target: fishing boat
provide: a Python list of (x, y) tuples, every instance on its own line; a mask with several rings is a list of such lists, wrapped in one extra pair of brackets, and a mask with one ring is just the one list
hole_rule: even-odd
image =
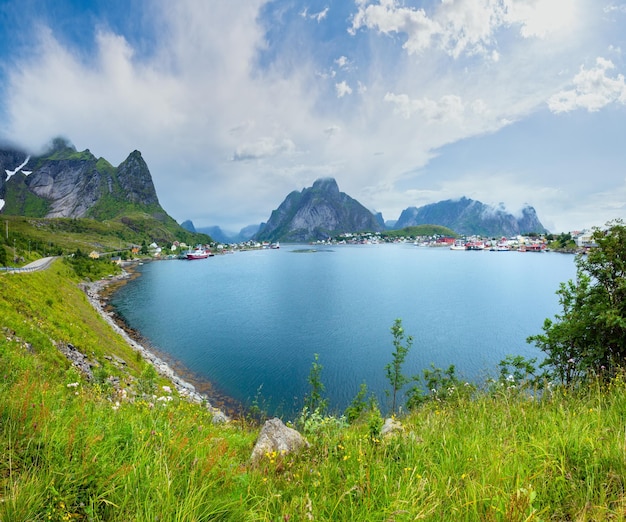
[(196, 246), (193, 250), (191, 250), (186, 253), (186, 257), (188, 260), (203, 259), (207, 258), (210, 254), (209, 251), (204, 248), (200, 246)]

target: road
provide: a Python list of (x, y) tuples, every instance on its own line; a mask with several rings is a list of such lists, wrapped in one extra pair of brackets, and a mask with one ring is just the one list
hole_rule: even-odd
[(47, 269), (56, 257), (45, 257), (34, 261), (22, 267), (18, 268), (12, 268), (10, 267), (5, 269), (7, 273), (11, 273), (30, 272), (42, 270)]

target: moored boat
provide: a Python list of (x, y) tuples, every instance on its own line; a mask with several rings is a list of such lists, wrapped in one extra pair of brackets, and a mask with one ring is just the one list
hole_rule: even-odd
[(210, 253), (209, 251), (204, 248), (200, 246), (196, 246), (193, 250), (191, 250), (186, 253), (186, 257), (188, 260), (203, 259), (209, 257)]

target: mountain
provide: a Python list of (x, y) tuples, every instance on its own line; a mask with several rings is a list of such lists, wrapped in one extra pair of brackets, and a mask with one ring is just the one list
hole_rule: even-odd
[(239, 243), (248, 241), (253, 238), (262, 225), (258, 224), (256, 225), (249, 225), (243, 228), (237, 233), (221, 229), (219, 226), (215, 226), (199, 228), (198, 231), (209, 235), (214, 238), (215, 241), (223, 243)]
[(417, 208), (409, 207), (402, 212), (395, 226), (396, 229), (423, 224), (433, 224), (445, 226), (460, 234), (468, 235), (497, 236), (509, 236), (532, 232), (541, 233), (547, 232), (539, 220), (533, 207), (525, 206), (521, 212), (521, 216), (517, 217), (505, 210), (503, 206), (493, 207), (468, 198), (463, 197), (457, 200), (447, 200)]
[(117, 220), (135, 233), (143, 233), (156, 241), (192, 237), (171, 218), (160, 205), (149, 169), (140, 152), (135, 150), (116, 168), (103, 158), (97, 158), (87, 149), (79, 153), (69, 141), (56, 137), (43, 155), (31, 156), (15, 147), (0, 145), (0, 213), (8, 215), (43, 218), (91, 218), (98, 221)]
[(195, 233), (196, 231), (195, 227), (192, 221), (190, 220), (186, 220), (180, 224), (181, 227), (190, 232)]
[(258, 240), (299, 242), (324, 239), (346, 232), (373, 231), (384, 231), (376, 216), (357, 201), (339, 190), (337, 183), (333, 178), (323, 178), (315, 181), (312, 187), (306, 188), (299, 192), (295, 191), (290, 193), (276, 210), (272, 212), (268, 221), (255, 236)]
[(0, 150), (2, 169), (0, 173), (0, 196), (5, 202), (2, 212), (6, 214), (51, 218), (64, 217), (74, 218), (89, 217), (100, 219), (108, 219), (132, 210), (140, 209), (149, 212), (155, 217), (165, 218), (166, 214), (159, 203), (149, 170), (139, 151), (134, 151), (116, 168), (103, 158), (96, 158), (88, 149), (78, 153), (74, 146), (62, 138), (57, 138), (42, 156), (29, 157), (21, 151), (9, 149)]
[(220, 226), (201, 227), (196, 229), (192, 221), (190, 220), (186, 220), (180, 225), (188, 231), (202, 233), (210, 236), (215, 242), (229, 244), (245, 242), (251, 239), (258, 231), (261, 225), (249, 225), (241, 229), (239, 233), (222, 230)]

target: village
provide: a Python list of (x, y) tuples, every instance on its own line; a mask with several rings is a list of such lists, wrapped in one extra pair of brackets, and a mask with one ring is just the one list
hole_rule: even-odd
[[(557, 236), (550, 234), (539, 234), (519, 235), (510, 237), (488, 238), (477, 235), (454, 237), (439, 235), (428, 236), (394, 235), (379, 232), (345, 233), (333, 238), (308, 243), (314, 246), (397, 244), (406, 243), (419, 247), (448, 248), (452, 250), (536, 252), (584, 253), (595, 246), (590, 229), (561, 234)], [(111, 252), (101, 252), (94, 250), (89, 253), (90, 259), (109, 257), (114, 264), (121, 264), (125, 261), (143, 259), (196, 259), (253, 250), (279, 249), (281, 244), (264, 241), (249, 240), (241, 243), (213, 243), (192, 246), (176, 241), (166, 246), (161, 246), (154, 242), (148, 245), (131, 245), (130, 249)], [(193, 251), (203, 251), (206, 255), (191, 257)]]

